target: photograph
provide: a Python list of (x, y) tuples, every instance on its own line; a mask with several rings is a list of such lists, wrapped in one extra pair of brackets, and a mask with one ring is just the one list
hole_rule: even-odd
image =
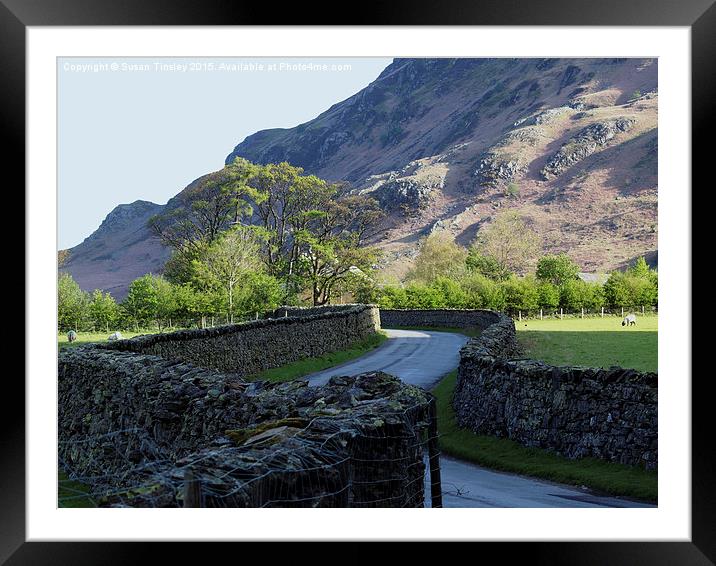
[(658, 60), (654, 58), (57, 58), (58, 181), (58, 506), (63, 507), (649, 507), (658, 505)]
[(3, 158), (25, 189), (25, 379), (8, 381), (6, 396), (17, 408), (3, 427), (4, 462), (0, 476), (7, 496), (0, 519), (0, 565), (127, 564), (164, 542), (169, 562), (205, 560), (207, 542), (493, 542), (506, 560), (542, 564), (714, 564), (714, 484), (708, 382), (692, 368), (692, 287), (692, 187), (709, 162), (713, 91), (714, 0), (688, 0), (680, 10), (661, 0), (646, 12), (636, 2), (601, 6), (552, 0), (540, 8), (450, 1), (430, 14), (398, 1), (346, 24), (320, 25), (288, 13), (235, 15), (215, 6), (128, 0), (125, 6), (69, 0), (62, 12), (43, 0), (35, 6), (0, 0), (0, 51), (7, 62), (0, 110), (9, 142)]

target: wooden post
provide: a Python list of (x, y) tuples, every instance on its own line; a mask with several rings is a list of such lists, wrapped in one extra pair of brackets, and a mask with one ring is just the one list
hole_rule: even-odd
[(581, 311), (581, 317), (583, 320), (584, 316), (584, 309), (582, 306)]
[(601, 310), (601, 318), (605, 317), (604, 316), (604, 308), (602, 305)]
[(522, 319), (521, 315), (521, 311), (522, 310), (518, 311), (518, 318), (520, 322)]
[(540, 309), (540, 320), (544, 319), (543, 318), (543, 311), (544, 310)]
[(200, 508), (204, 506), (203, 495), (200, 480), (194, 477), (194, 472), (190, 469), (185, 470), (184, 483), (184, 502), (183, 507), (188, 508)]
[(564, 319), (563, 318), (563, 308), (560, 308), (560, 320)]
[(645, 312), (645, 308), (643, 304), (642, 306), (642, 314), (643, 316)]
[(436, 508), (443, 508), (442, 501), (441, 478), (439, 454), (438, 441), (437, 414), (436, 402), (435, 397), (431, 395), (428, 405), (429, 416), (428, 421), (428, 452), (430, 475), (431, 497), (431, 507)]

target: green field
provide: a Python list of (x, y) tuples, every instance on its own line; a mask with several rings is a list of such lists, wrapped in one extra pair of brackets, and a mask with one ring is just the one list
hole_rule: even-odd
[(598, 367), (618, 366), (656, 372), (658, 365), (658, 316), (638, 316), (636, 326), (622, 327), (620, 317), (590, 318), (575, 318), (515, 321), (519, 342), (523, 350), (523, 356), (538, 359), (554, 365), (576, 365)]
[[(60, 349), (75, 347), (85, 344), (100, 342), (107, 342), (107, 338), (113, 332), (105, 333), (79, 332), (75, 341), (71, 343), (68, 341), (66, 333), (58, 335), (58, 345)], [(122, 331), (121, 333), (124, 340), (130, 338), (143, 334), (151, 334), (151, 331), (141, 332), (126, 332)]]

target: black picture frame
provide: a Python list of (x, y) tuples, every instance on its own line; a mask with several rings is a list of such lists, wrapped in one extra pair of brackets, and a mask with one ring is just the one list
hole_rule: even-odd
[[(716, 97), (716, 70), (714, 66), (716, 27), (716, 7), (713, 0), (555, 0), (531, 2), (517, 0), (489, 1), (444, 0), (439, 3), (420, 0), (362, 2), (356, 9), (350, 25), (439, 25), (686, 26), (691, 28), (692, 82), (692, 163), (694, 179), (699, 172), (706, 179), (714, 120), (711, 106)], [(220, 0), (127, 0), (111, 2), (104, 0), (0, 0), (0, 51), (3, 63), (0, 73), (2, 83), (0, 111), (6, 142), (3, 152), (4, 171), (17, 175), (16, 186), (25, 186), (25, 30), (29, 26), (162, 25), (277, 25), (318, 24), (317, 18), (324, 18), (324, 24), (342, 25), (339, 15), (347, 12), (320, 7), (311, 8), (301, 3), (274, 6), (267, 3), (232, 3)], [(708, 379), (692, 381), (692, 542), (568, 542), (492, 543), (491, 549), (500, 552), (500, 561), (528, 560), (532, 563), (600, 565), (605, 564), (713, 564), (716, 559), (716, 472)], [(126, 564), (145, 555), (152, 543), (25, 542), (25, 429), (24, 408), (12, 416), (3, 410), (2, 440), (0, 536), (0, 561), (9, 565), (80, 564)], [(197, 551), (207, 560), (206, 550), (187, 545), (162, 545), (163, 562), (184, 562)], [(6, 373), (3, 387), (6, 399), (18, 400), (24, 397), (24, 384)]]

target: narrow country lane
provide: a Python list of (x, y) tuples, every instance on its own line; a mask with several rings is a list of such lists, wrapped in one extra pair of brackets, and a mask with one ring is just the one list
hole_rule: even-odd
[(466, 335), (444, 332), (404, 330), (385, 330), (389, 338), (383, 345), (361, 357), (341, 365), (330, 368), (306, 377), (311, 385), (324, 385), (333, 375), (354, 375), (365, 372), (379, 370), (398, 377), (406, 383), (429, 389), (439, 381), (444, 375), (457, 367), (459, 363), (459, 350), (469, 340)]
[[(494, 471), (445, 456), (441, 456), (441, 469), (444, 507), (594, 507), (610, 508), (631, 507), (653, 507), (655, 506), (616, 497), (598, 495), (588, 490), (518, 475)], [(459, 350), (470, 338), (460, 334), (446, 332), (384, 329), (389, 338), (383, 345), (361, 357), (346, 363), (305, 377), (311, 385), (325, 384), (333, 375), (353, 375), (370, 371), (383, 371), (398, 377), (407, 383), (430, 389), (447, 373), (456, 368), (459, 362)], [(428, 478), (426, 477), (426, 505), (430, 507)]]

